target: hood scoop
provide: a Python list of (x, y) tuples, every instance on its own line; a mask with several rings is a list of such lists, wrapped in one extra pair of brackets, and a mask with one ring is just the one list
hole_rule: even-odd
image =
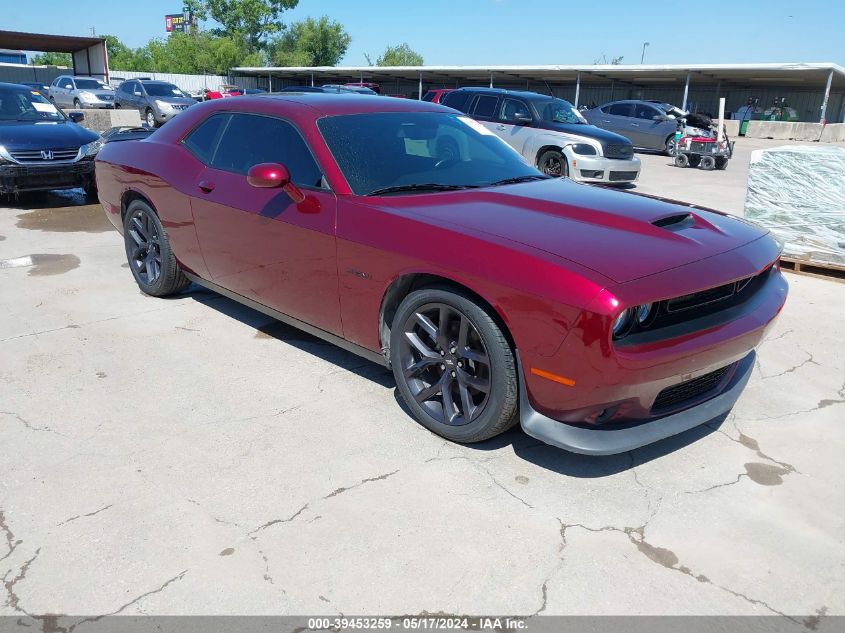
[(663, 228), (670, 231), (676, 232), (694, 226), (695, 220), (691, 213), (683, 213), (664, 217), (652, 221), (651, 224), (657, 227)]

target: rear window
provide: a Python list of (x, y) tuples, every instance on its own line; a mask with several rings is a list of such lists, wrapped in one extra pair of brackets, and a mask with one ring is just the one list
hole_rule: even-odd
[(441, 104), (458, 110), (467, 113), (467, 104), (471, 94), (466, 92), (456, 91), (457, 92), (448, 93), (445, 97), (441, 99)]

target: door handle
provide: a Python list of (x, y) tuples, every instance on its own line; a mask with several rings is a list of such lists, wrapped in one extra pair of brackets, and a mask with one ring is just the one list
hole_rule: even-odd
[(631, 126), (636, 127), (640, 126), (639, 125), (638, 123), (631, 123)]
[(504, 131), (506, 130), (506, 127), (507, 126), (499, 124), (501, 125), (497, 125), (496, 128), (497, 130)]
[(216, 185), (214, 183), (207, 181), (200, 181), (198, 185), (199, 189), (205, 193), (209, 193), (214, 190)]
[(610, 123), (610, 121), (608, 120), (604, 120), (603, 118), (602, 122), (605, 123)]

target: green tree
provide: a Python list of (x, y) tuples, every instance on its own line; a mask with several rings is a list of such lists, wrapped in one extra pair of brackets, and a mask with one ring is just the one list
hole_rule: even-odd
[(253, 53), (261, 48), (266, 38), (283, 30), (284, 26), (280, 19), (282, 12), (297, 6), (299, 0), (187, 0), (183, 5), (203, 21), (210, 17), (223, 27), (217, 30), (217, 34), (237, 39), (244, 39), (248, 53)]
[(70, 67), (73, 65), (71, 56), (69, 53), (45, 52), (33, 56), (29, 62), (33, 65), (49, 65)]
[(270, 60), (278, 66), (334, 66), (343, 58), (352, 39), (340, 23), (330, 20), (326, 15), (316, 20), (310, 17), (305, 20), (288, 26), (282, 34), (270, 43)]
[(206, 33), (190, 34), (174, 33), (166, 38), (151, 40), (144, 49), (148, 59), (147, 67), (136, 70), (189, 74), (202, 74), (206, 73), (225, 74), (234, 66), (260, 66), (263, 62), (260, 54), (247, 52), (242, 40)]
[(407, 43), (403, 43), (395, 46), (388, 46), (384, 53), (377, 58), (376, 63), (377, 66), (419, 66), (423, 65), (423, 56), (411, 49)]
[(103, 35), (107, 45), (109, 63), (109, 67), (118, 70), (134, 70), (141, 71), (150, 70), (150, 63), (149, 52), (146, 47), (142, 47), (133, 49), (120, 42), (116, 36), (110, 35)]

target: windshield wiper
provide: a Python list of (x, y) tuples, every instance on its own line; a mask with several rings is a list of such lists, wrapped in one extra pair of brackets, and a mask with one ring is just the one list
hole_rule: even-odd
[(498, 186), (502, 185), (515, 184), (537, 180), (541, 180), (550, 179), (550, 176), (536, 174), (538, 175), (528, 175), (503, 179), (489, 184), (488, 186)]
[(434, 183), (424, 183), (422, 184), (412, 184), (387, 187), (374, 190), (366, 194), (368, 196), (375, 196), (392, 193), (423, 191), (452, 191), (473, 188), (477, 188), (479, 185), (450, 185)]

